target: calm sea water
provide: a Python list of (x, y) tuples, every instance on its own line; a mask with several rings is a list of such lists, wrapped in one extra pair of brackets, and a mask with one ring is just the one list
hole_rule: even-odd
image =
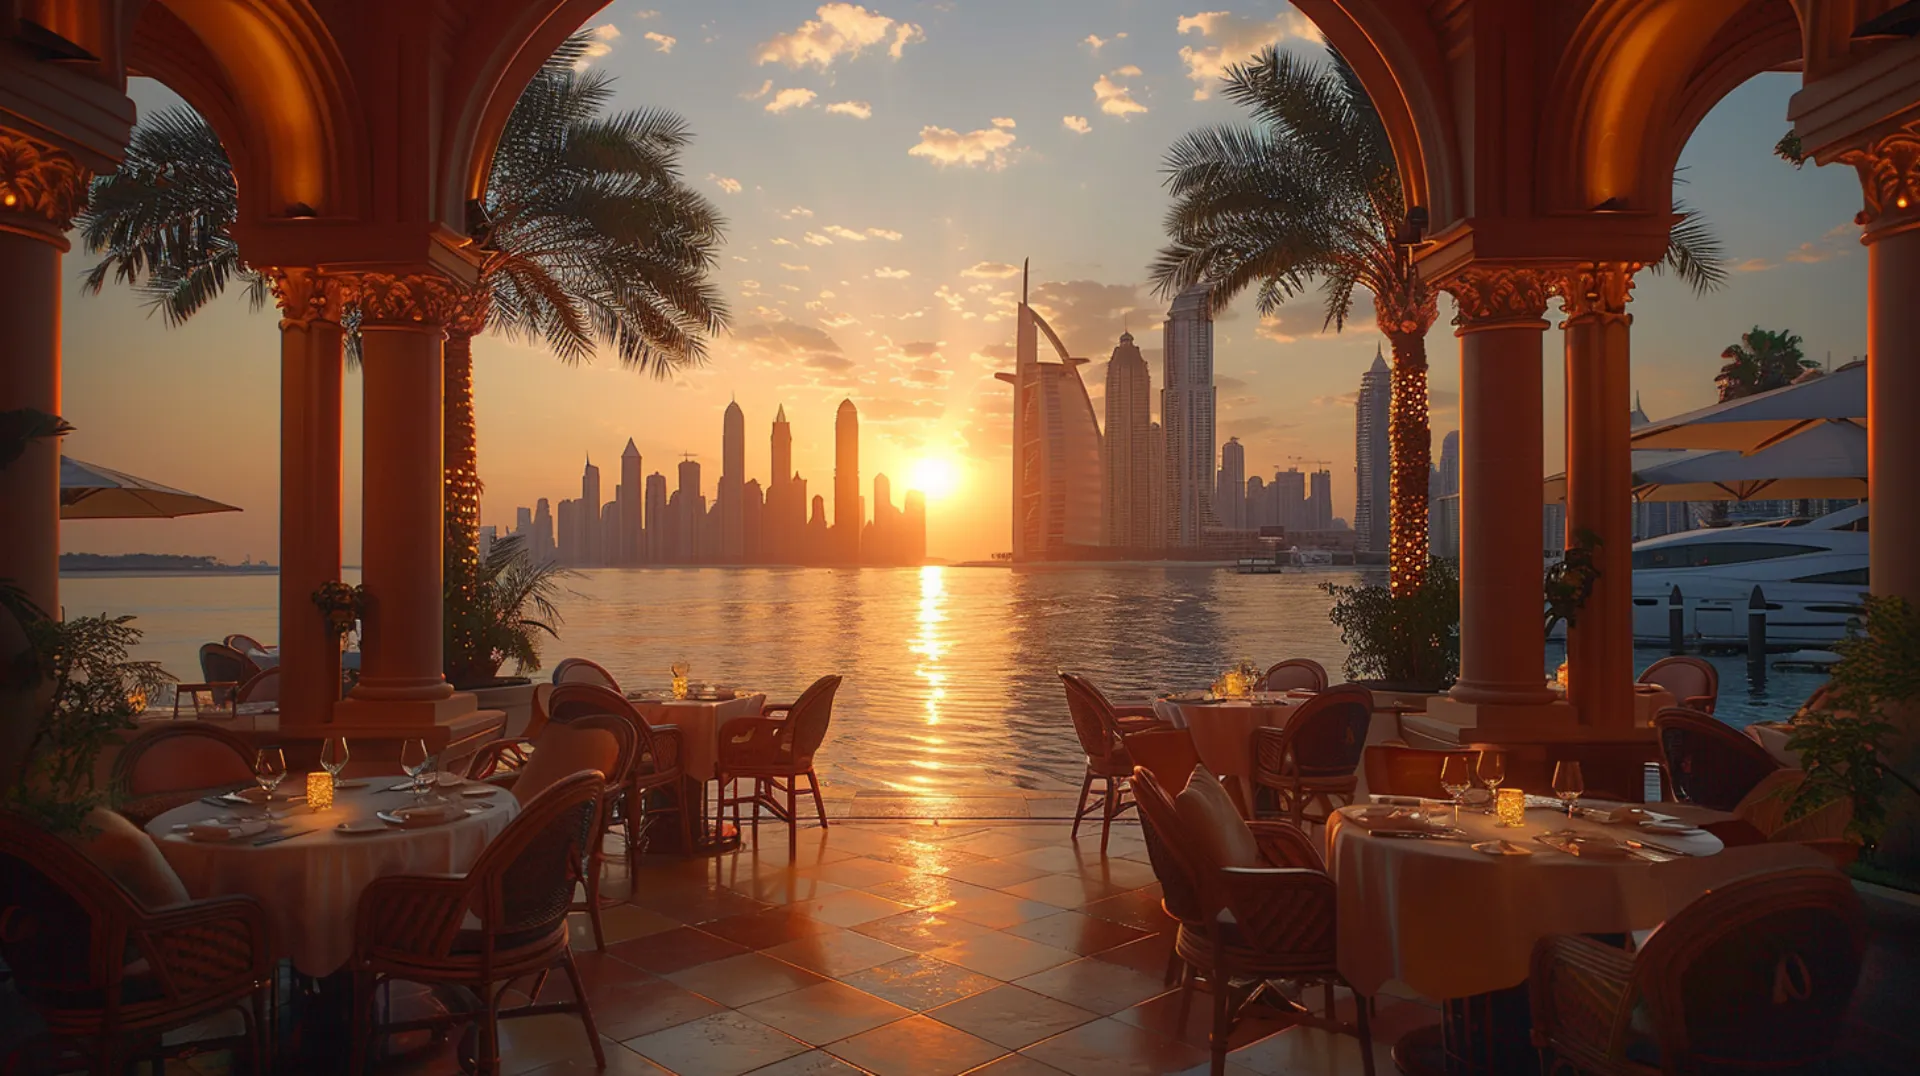
[[(588, 657), (607, 667), (625, 687), (665, 687), (673, 660), (690, 660), (693, 680), (744, 685), (788, 701), (820, 674), (845, 675), (821, 767), (823, 780), (844, 786), (936, 792), (979, 788), (1076, 789), (1084, 763), (1067, 718), (1057, 670), (1083, 671), (1116, 697), (1206, 686), (1225, 667), (1244, 658), (1265, 664), (1287, 657), (1312, 657), (1338, 676), (1347, 651), (1326, 616), (1330, 601), (1321, 583), (1385, 582), (1382, 572), (1329, 571), (1253, 577), (1202, 567), (1104, 566), (1054, 569), (679, 569), (586, 571), (569, 581), (560, 638), (543, 651), (548, 666), (567, 656)], [(184, 677), (197, 676), (197, 646), (236, 631), (270, 641), (277, 634), (275, 576), (92, 576), (62, 580), (67, 614), (132, 613), (146, 633), (140, 653)], [(1774, 673), (1764, 689), (1749, 690), (1743, 658), (1717, 658), (1722, 677), (1721, 714), (1735, 724), (1789, 713), (1819, 681), (1811, 675)], [(1661, 655), (1640, 653), (1641, 666)]]

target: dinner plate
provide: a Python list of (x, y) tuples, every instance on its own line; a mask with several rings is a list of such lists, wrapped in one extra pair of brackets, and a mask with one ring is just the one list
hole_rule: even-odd
[(362, 835), (387, 831), (392, 827), (377, 817), (373, 819), (363, 819), (340, 823), (335, 827), (335, 831), (343, 835)]
[(1530, 856), (1534, 854), (1531, 849), (1504, 839), (1498, 839), (1471, 844), (1473, 850), (1482, 854), (1499, 857), (1510, 856)]
[(1650, 820), (1640, 822), (1638, 827), (1648, 832), (1672, 835), (1683, 835), (1688, 836), (1700, 834), (1706, 831), (1681, 821), (1658, 821)]

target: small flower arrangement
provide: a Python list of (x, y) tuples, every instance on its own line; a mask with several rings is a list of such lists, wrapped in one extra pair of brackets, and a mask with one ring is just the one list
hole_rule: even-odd
[(312, 601), (326, 618), (329, 629), (336, 638), (343, 638), (352, 631), (355, 623), (364, 617), (367, 604), (367, 596), (364, 586), (352, 585), (336, 580), (325, 583), (312, 594)]

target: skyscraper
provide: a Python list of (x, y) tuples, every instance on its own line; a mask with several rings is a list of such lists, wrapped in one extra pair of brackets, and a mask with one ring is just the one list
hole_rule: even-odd
[(1354, 525), (1357, 549), (1384, 553), (1388, 549), (1391, 494), (1391, 476), (1388, 431), (1391, 390), (1391, 373), (1377, 344), (1375, 361), (1363, 376), (1356, 403), (1356, 492)]
[(1217, 478), (1215, 497), (1215, 512), (1221, 526), (1240, 530), (1247, 526), (1246, 507), (1245, 453), (1237, 437), (1231, 437), (1221, 448), (1221, 465)]
[(1310, 529), (1310, 517), (1307, 510), (1307, 476), (1296, 468), (1290, 468), (1286, 471), (1275, 473), (1271, 489), (1278, 525), (1290, 531)]
[(554, 523), (549, 500), (545, 498), (538, 498), (533, 516), (533, 532), (532, 547), (536, 560), (543, 562), (557, 559), (557, 553), (554, 534)]
[(844, 563), (857, 563), (860, 555), (860, 533), (863, 521), (859, 477), (859, 430), (857, 409), (850, 399), (843, 400), (837, 411), (835, 427), (835, 468), (833, 522), (835, 543), (834, 558)]
[(748, 479), (742, 486), (741, 514), (743, 538), (743, 546), (741, 559), (743, 563), (762, 563), (765, 559), (764, 549), (765, 533), (765, 504), (761, 484), (757, 479)]
[(1167, 460), (1165, 432), (1161, 422), (1152, 422), (1149, 427), (1148, 439), (1149, 451), (1149, 480), (1148, 505), (1150, 517), (1152, 521), (1149, 548), (1159, 549), (1165, 547), (1168, 529), (1166, 464)]
[(1308, 475), (1310, 495), (1307, 502), (1307, 530), (1327, 530), (1333, 528), (1333, 516), (1331, 489), (1331, 473), (1323, 468)]
[(799, 560), (797, 545), (804, 529), (806, 507), (804, 493), (797, 490), (792, 464), (792, 434), (782, 404), (778, 409), (771, 428), (771, 464), (762, 531), (762, 556), (770, 563)]
[(742, 501), (745, 465), (745, 422), (743, 412), (735, 400), (730, 402), (723, 416), (723, 458), (718, 493), (721, 535), (721, 559), (727, 563), (740, 563), (743, 558), (744, 542)]
[(619, 538), (618, 555), (609, 559), (624, 566), (641, 563), (643, 553), (643, 473), (641, 456), (631, 437), (621, 456), (621, 479), (616, 498), (619, 508)]
[(1199, 546), (1205, 529), (1216, 524), (1211, 502), (1215, 483), (1215, 398), (1210, 290), (1207, 285), (1197, 285), (1176, 296), (1163, 325), (1163, 382), (1161, 415), (1166, 445), (1166, 543), (1174, 548)]
[(668, 507), (668, 493), (666, 477), (657, 471), (646, 477), (644, 498), (645, 518), (644, 560), (649, 563), (665, 563), (670, 557), (673, 545)]
[(1459, 430), (1447, 432), (1443, 440), (1439, 461), (1429, 482), (1429, 544), (1432, 555), (1447, 558), (1457, 558), (1459, 554), (1460, 524)]
[(1131, 333), (1123, 333), (1111, 355), (1106, 374), (1104, 402), (1105, 414), (1105, 544), (1134, 549), (1157, 548), (1164, 539), (1153, 530), (1150, 371)]
[[(1052, 327), (1029, 305), (1025, 275), (1017, 311), (1016, 370), (995, 375), (1014, 386), (1012, 474), (1012, 553), (1015, 560), (1038, 560), (1057, 556), (1068, 547), (1100, 546), (1104, 539), (1102, 445), (1100, 426), (1078, 368), (1087, 360), (1071, 356)], [(1060, 361), (1039, 362), (1038, 339), (1043, 332)]]
[(701, 469), (699, 463), (687, 454), (678, 466), (679, 486), (675, 494), (679, 501), (673, 560), (678, 563), (697, 563), (700, 559), (700, 529), (706, 513), (706, 500), (701, 491)]
[(601, 552), (600, 529), (596, 524), (600, 515), (600, 470), (591, 463), (589, 453), (584, 468), (581, 483), (581, 508), (575, 516), (575, 529), (580, 535), (578, 558), (578, 563), (585, 565), (596, 565), (602, 562)]

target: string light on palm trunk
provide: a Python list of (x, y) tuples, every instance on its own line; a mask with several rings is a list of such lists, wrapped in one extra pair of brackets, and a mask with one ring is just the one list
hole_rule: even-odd
[(1391, 454), (1391, 498), (1389, 556), (1389, 587), (1397, 597), (1417, 591), (1424, 581), (1429, 553), (1428, 516), (1428, 474), (1431, 451), (1428, 418), (1428, 380), (1425, 365), (1404, 354), (1397, 342), (1389, 418), (1389, 435)]

